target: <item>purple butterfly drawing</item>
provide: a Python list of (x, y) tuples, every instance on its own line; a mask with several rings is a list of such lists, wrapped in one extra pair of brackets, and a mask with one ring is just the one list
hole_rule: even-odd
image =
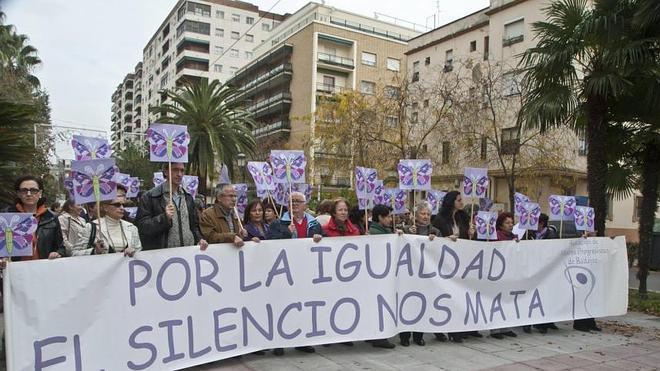
[(138, 196), (140, 189), (140, 181), (138, 177), (129, 177), (127, 183), (126, 187), (127, 189), (126, 197), (129, 198), (134, 198)]
[(383, 181), (377, 179), (375, 182), (374, 195), (373, 204), (375, 205), (384, 204), (383, 201), (383, 194), (384, 190)]
[(73, 134), (71, 143), (74, 151), (75, 160), (79, 161), (82, 160), (88, 160), (108, 158), (113, 153), (107, 139), (82, 136)]
[(153, 178), (153, 182), (154, 186), (158, 186), (163, 183), (164, 183), (165, 180), (163, 172), (154, 172)]
[(576, 206), (576, 200), (574, 196), (551, 195), (548, 200), (550, 213), (549, 218), (551, 220), (560, 220), (567, 221), (573, 220), (573, 216), (575, 212)]
[(263, 190), (264, 191), (273, 191), (275, 188), (275, 184), (273, 180), (273, 171), (270, 164), (266, 162), (251, 162), (253, 161), (247, 163), (247, 168), (253, 179), (254, 180), (257, 191)]
[[(304, 194), (305, 195), (305, 199), (309, 201), (310, 200), (313, 189), (311, 185), (304, 183), (295, 183), (297, 184), (292, 184), (292, 186), (291, 190), (295, 192), (299, 192)], [(287, 204), (288, 202), (288, 195), (287, 193)]]
[(437, 215), (439, 211), (440, 207), (447, 192), (440, 191), (436, 190), (429, 190), (427, 192), (426, 201), (430, 204), (431, 208), (432, 215)]
[(356, 175), (355, 182), (355, 186), (357, 198), (369, 199), (373, 199), (375, 195), (375, 191), (377, 178), (377, 173), (376, 169), (363, 167), (355, 167), (355, 174)]
[(155, 162), (165, 162), (188, 163), (188, 146), (190, 139), (186, 125), (155, 124), (155, 123), (150, 125), (147, 131), (147, 137), (150, 144), (150, 161)]
[(372, 209), (374, 205), (373, 202), (374, 202), (373, 199), (362, 198), (358, 198), (358, 202), (359, 210), (361, 210)]
[(595, 228), (595, 212), (594, 208), (590, 207), (582, 206), (577, 206), (574, 213), (574, 217), (576, 228), (576, 230), (586, 231), (590, 232), (594, 232)]
[(99, 159), (95, 160), (73, 161), (71, 165), (74, 188), (74, 198), (77, 204), (81, 204), (99, 201), (113, 200), (116, 196), (116, 189), (115, 174), (117, 170), (114, 159)]
[(128, 180), (130, 177), (130, 175), (128, 174), (117, 172), (116, 174), (115, 172), (115, 177), (114, 179), (115, 183), (120, 184), (126, 187), (128, 182)]
[(234, 184), (233, 186), (237, 194), (236, 209), (238, 213), (241, 218), (243, 217), (248, 204), (248, 199), (247, 194), (248, 188), (247, 184)]
[(32, 245), (33, 239), (33, 235), (37, 228), (38, 222), (31, 213), (0, 213), (0, 257), (25, 256), (32, 256), (33, 252)]
[(74, 199), (74, 185), (73, 178), (71, 177), (65, 177), (64, 180), (64, 188), (67, 192), (68, 196), (68, 199)]
[(397, 169), (399, 177), (399, 188), (406, 190), (427, 190), (431, 189), (431, 176), (433, 168), (432, 164), (430, 160), (423, 160), (401, 159), (397, 165)]
[(129, 218), (134, 219), (136, 218), (138, 208), (136, 207), (124, 207), (124, 209), (127, 214)]
[(283, 183), (276, 183), (276, 187), (272, 195), (274, 199), (276, 204), (279, 205), (287, 206), (289, 205), (288, 192), (289, 190), (287, 185)]
[(407, 197), (407, 191), (397, 188), (391, 189), (384, 189), (385, 196), (384, 200), (387, 206), (391, 206), (393, 210), (392, 213), (396, 215), (405, 213), (406, 208), (405, 205)]
[(537, 203), (529, 202), (525, 202), (521, 204), (521, 209), (519, 227), (520, 229), (531, 230), (537, 231), (538, 227), (538, 224), (541, 211), (540, 205)]
[(469, 197), (475, 197), (480, 198), (485, 196), (487, 191), (489, 182), (487, 174), (487, 169), (483, 168), (472, 168), (466, 167), (464, 172), (463, 195)]
[(182, 186), (185, 190), (187, 192), (194, 198), (196, 197), (199, 184), (198, 176), (184, 175), (182, 179)]
[(305, 183), (305, 173), (306, 159), (303, 151), (297, 150), (288, 151), (282, 150), (272, 150), (270, 157), (270, 161), (273, 171), (275, 183)]
[(514, 197), (514, 215), (518, 217), (519, 217), (522, 211), (522, 203), (529, 202), (530, 202), (530, 199), (525, 195), (521, 193), (517, 192), (515, 192)]
[(484, 240), (497, 240), (496, 231), (496, 226), (497, 214), (496, 212), (478, 211), (475, 219), (477, 235), (477, 239)]

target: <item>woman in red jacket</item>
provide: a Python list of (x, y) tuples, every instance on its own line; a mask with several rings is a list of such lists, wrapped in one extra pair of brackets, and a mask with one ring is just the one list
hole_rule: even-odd
[(331, 212), (331, 217), (328, 223), (322, 227), (326, 236), (330, 237), (345, 236), (356, 236), (360, 235), (360, 231), (349, 219), (349, 206), (346, 200), (342, 198), (334, 200)]

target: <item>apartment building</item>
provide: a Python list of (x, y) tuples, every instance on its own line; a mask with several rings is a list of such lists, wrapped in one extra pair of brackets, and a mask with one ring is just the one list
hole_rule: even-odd
[[(504, 123), (497, 134), (503, 149), (505, 143), (511, 142), (514, 149), (529, 135), (534, 135), (538, 132), (517, 134), (516, 126), (520, 97), (520, 77), (509, 71), (519, 63), (519, 55), (536, 44), (531, 24), (545, 19), (543, 12), (551, 0), (491, 0), (490, 6), (410, 40), (406, 54), (408, 61), (408, 75), (413, 83), (423, 87), (434, 84), (448, 74), (462, 74), (474, 77), (499, 68), (500, 84), (493, 87), (501, 90), (499, 98), (508, 103), (506, 114), (501, 119)], [(584, 134), (577, 135), (569, 129), (563, 129), (557, 133), (561, 138), (553, 143), (559, 150), (557, 158), (562, 159), (561, 165), (552, 166), (546, 163), (543, 167), (522, 163), (518, 165), (517, 190), (526, 194), (541, 205), (546, 214), (548, 195), (555, 194), (587, 195), (586, 142)], [(462, 178), (464, 166), (489, 167), (490, 183), (489, 196), (496, 203), (495, 207), (504, 210), (509, 210), (509, 190), (505, 174), (489, 143), (485, 139), (476, 151), (481, 153), (481, 158), (467, 155), (458, 140), (445, 138), (429, 151), (434, 163), (434, 187), (441, 189), (457, 189)], [(624, 234), (632, 241), (637, 240), (636, 195), (624, 200), (611, 199), (607, 228), (611, 233)], [(475, 100), (484, 99), (477, 94)], [(559, 147), (559, 142), (564, 143), (564, 147)], [(535, 175), (526, 177), (527, 172)]]
[(142, 70), (142, 62), (137, 64), (134, 72), (126, 75), (123, 80), (117, 87), (115, 91), (112, 95), (111, 136), (112, 150), (117, 151), (124, 149), (128, 140), (133, 136), (136, 129), (136, 124), (138, 129), (140, 128), (140, 120), (135, 121), (136, 115), (135, 110), (141, 110), (141, 100), (136, 100), (136, 89), (141, 90), (141, 86), (136, 84), (137, 81), (136, 74)]
[(407, 49), (407, 41), (421, 33), (413, 29), (315, 3), (309, 3), (285, 20), (265, 41), (255, 48), (255, 60), (239, 70), (229, 83), (243, 90), (240, 97), (251, 102), (247, 109), (253, 113), (258, 125), (253, 132), (259, 144), (260, 159), (264, 158), (272, 148), (305, 150), (307, 157), (307, 182), (327, 186), (350, 186), (350, 169), (345, 173), (330, 172), (322, 163), (335, 159), (320, 144), (315, 134), (315, 113), (318, 100), (348, 89), (357, 90), (367, 93), (373, 90), (375, 85), (391, 81), (398, 74), (405, 73), (406, 63), (404, 53)]
[[(155, 119), (154, 115), (149, 113), (149, 108), (160, 105), (167, 98), (161, 92), (165, 89), (171, 89), (185, 82), (193, 82), (205, 78), (225, 82), (239, 69), (254, 58), (253, 48), (267, 38), (286, 16), (262, 11), (256, 6), (246, 2), (230, 0), (205, 0), (193, 1), (179, 0), (143, 49), (143, 60), (139, 63), (140, 69), (131, 73), (136, 80), (131, 82), (134, 96), (133, 109), (130, 119), (133, 125), (129, 125), (122, 120), (121, 125), (114, 125), (112, 130), (113, 142), (120, 149), (128, 139), (141, 139), (150, 123)], [(115, 113), (115, 94), (113, 94), (113, 118)], [(122, 97), (124, 105), (126, 100)], [(126, 131), (129, 127), (131, 132)]]

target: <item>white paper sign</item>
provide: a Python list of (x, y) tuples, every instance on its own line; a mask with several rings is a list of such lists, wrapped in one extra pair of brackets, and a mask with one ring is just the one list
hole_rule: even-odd
[(324, 238), (317, 245), (310, 239), (249, 242), (240, 250), (229, 244), (212, 245), (205, 251), (190, 247), (137, 252), (134, 259), (115, 254), (9, 263), (4, 278), (7, 359), (9, 370), (35, 370), (49, 365), (47, 370), (150, 370), (179, 369), (268, 348), (301, 346), (390, 337), (402, 331), (453, 332), (509, 327), (582, 318), (626, 314), (628, 273), (625, 237), (552, 240), (485, 242), (437, 238), (430, 242), (426, 236), (371, 236)]

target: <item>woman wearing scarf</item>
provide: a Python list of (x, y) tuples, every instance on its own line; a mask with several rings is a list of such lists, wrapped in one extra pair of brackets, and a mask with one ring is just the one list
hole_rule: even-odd
[[(514, 220), (514, 216), (509, 212), (504, 212), (499, 214), (496, 223), (496, 233), (498, 241), (509, 241), (513, 240), (518, 241), (518, 237), (513, 233)], [(511, 328), (501, 328), (499, 329), (494, 329), (490, 331), (491, 337), (502, 340), (504, 336), (517, 337), (517, 333), (513, 332)]]
[(261, 240), (266, 240), (269, 232), (269, 225), (266, 223), (264, 209), (262, 201), (257, 199), (248, 204), (245, 211), (243, 223), (247, 234), (244, 238), (247, 242), (251, 240), (257, 242)]
[[(115, 200), (103, 202), (101, 206), (102, 217), (87, 224), (81, 234), (78, 242), (74, 247), (72, 255), (77, 256), (96, 254), (115, 253), (122, 253), (126, 256), (132, 257), (136, 251), (140, 251), (142, 247), (137, 227), (131, 223), (122, 219), (125, 213), (124, 206), (126, 202), (125, 195), (127, 190), (122, 186), (117, 184), (117, 194)], [(90, 240), (94, 241), (94, 247), (87, 246)]]
[(66, 252), (66, 256), (71, 256), (73, 248), (79, 241), (80, 235), (88, 222), (81, 216), (82, 207), (74, 202), (76, 201), (70, 198), (62, 205), (62, 212), (58, 218), (61, 228)]
[(341, 198), (339, 198), (334, 201), (331, 211), (331, 217), (327, 224), (322, 227), (327, 237), (350, 236), (360, 236), (360, 231), (349, 219), (349, 207), (347, 201)]

